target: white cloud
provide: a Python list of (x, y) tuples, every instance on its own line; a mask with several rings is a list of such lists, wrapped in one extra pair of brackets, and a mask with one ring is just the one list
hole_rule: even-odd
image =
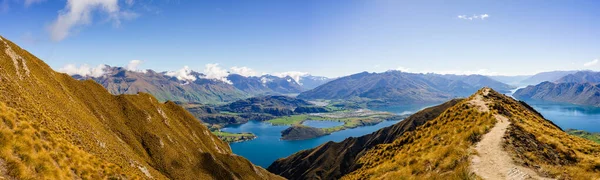
[(232, 82), (227, 79), (227, 77), (229, 74), (229, 72), (227, 70), (220, 67), (219, 68), (219, 64), (215, 63), (216, 64), (206, 64), (203, 72), (205, 76), (204, 78), (209, 79), (213, 79), (225, 82), (225, 83), (232, 84)]
[(287, 72), (273, 73), (273, 75), (282, 78), (284, 78), (288, 76), (292, 78), (292, 79), (296, 81), (296, 83), (301, 84), (300, 79), (301, 81), (301, 77), (309, 75), (307, 72), (291, 71), (289, 71)]
[(464, 15), (458, 15), (457, 18), (465, 20), (476, 20), (481, 19), (479, 20), (484, 20), (490, 17), (488, 14), (482, 14), (480, 15), (474, 15), (470, 16)]
[(404, 68), (406, 67), (398, 66), (400, 67), (396, 68), (396, 70), (404, 72), (410, 72), (410, 69), (408, 68)]
[(165, 74), (165, 75), (173, 77), (175, 77), (180, 80), (185, 81), (195, 81), (196, 79), (196, 77), (191, 74), (192, 70), (187, 66), (185, 66), (181, 69), (176, 71), (170, 71), (166, 73)]
[(246, 67), (239, 67), (235, 66), (230, 68), (230, 73), (235, 74), (239, 74), (239, 75), (247, 77), (252, 76), (257, 76), (258, 73), (250, 68)]
[(132, 71), (137, 71), (138, 66), (143, 62), (140, 60), (131, 60), (126, 67), (127, 70)]
[(96, 10), (107, 14), (108, 20), (112, 21), (115, 25), (119, 27), (121, 19), (129, 20), (137, 17), (138, 15), (132, 12), (119, 10), (118, 0), (67, 0), (67, 5), (63, 10), (59, 11), (57, 19), (48, 27), (51, 37), (55, 41), (59, 41), (65, 39), (76, 27), (89, 24), (92, 22), (92, 13)]
[(486, 20), (484, 19), (489, 18), (489, 15), (487, 14), (483, 14), (479, 16), (481, 17), (480, 18), (483, 20)]
[(99, 77), (105, 74), (106, 74), (106, 65), (102, 64), (97, 66), (93, 68), (86, 64), (84, 64), (78, 67), (74, 64), (68, 64), (58, 70), (60, 72), (62, 72), (71, 75), (91, 76), (92, 77)]
[(584, 66), (587, 67), (593, 66), (597, 64), (598, 64), (599, 60), (600, 59), (596, 59), (594, 60), (593, 60), (589, 62), (584, 63)]

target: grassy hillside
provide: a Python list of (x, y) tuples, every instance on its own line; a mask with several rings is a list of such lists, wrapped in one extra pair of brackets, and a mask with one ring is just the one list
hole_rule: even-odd
[(470, 149), (480, 138), (484, 134), (497, 122), (491, 113), (481, 112), (468, 102), (474, 97), (469, 98), (448, 109), (436, 118), (419, 127), (414, 131), (406, 133), (391, 143), (380, 145), (370, 150), (358, 160), (362, 167), (343, 177), (343, 179), (358, 179), (363, 178), (386, 179), (391, 179), (394, 177), (407, 177), (407, 179), (413, 179), (419, 177), (434, 179), (438, 178), (453, 179), (467, 179), (476, 177), (468, 171)]
[(355, 138), (348, 138), (341, 142), (328, 142), (315, 148), (298, 152), (286, 158), (279, 159), (269, 166), (267, 170), (290, 179), (337, 179), (359, 167), (357, 161), (361, 157), (370, 149), (380, 144), (390, 143), (405, 133), (412, 131), (417, 127), (430, 120), (434, 119), (447, 109), (461, 101), (459, 98), (433, 107), (427, 108), (414, 114), (392, 126), (381, 129), (371, 134)]
[(403, 135), (392, 143), (380, 145), (370, 150), (359, 160), (361, 168), (347, 175), (342, 179), (360, 179), (364, 178), (381, 179), (396, 179), (401, 176), (410, 179), (420, 178), (437, 179), (471, 179), (477, 177), (469, 170), (470, 159), (475, 153), (472, 148), (487, 131), (494, 126), (496, 120), (494, 116), (501, 115), (509, 119), (510, 125), (504, 137), (503, 147), (509, 153), (516, 164), (535, 170), (539, 176), (563, 179), (591, 179), (600, 178), (600, 145), (566, 133), (549, 121), (544, 119), (530, 107), (526, 104), (492, 91), (486, 96), (481, 91), (477, 93), (482, 96), (489, 111), (482, 111), (469, 102), (477, 97), (477, 94), (447, 110), (438, 117), (419, 127), (414, 131)]
[(52, 179), (66, 175), (75, 179), (83, 178), (102, 179), (118, 176), (163, 179), (254, 179), (277, 178), (266, 171), (253, 165), (244, 158), (234, 155), (227, 144), (221, 141), (196, 119), (181, 107), (172, 102), (162, 103), (149, 94), (122, 95), (114, 96), (101, 86), (93, 81), (78, 81), (65, 74), (55, 72), (43, 62), (6, 39), (0, 38), (0, 100), (2, 107), (2, 138), (7, 140), (2, 145), (2, 157), (0, 163), (0, 172), (3, 177), (20, 179), (30, 177), (34, 178), (39, 177)]
[(569, 134), (581, 137), (595, 142), (600, 144), (600, 133), (592, 133), (581, 130), (570, 129), (566, 131), (569, 133)]

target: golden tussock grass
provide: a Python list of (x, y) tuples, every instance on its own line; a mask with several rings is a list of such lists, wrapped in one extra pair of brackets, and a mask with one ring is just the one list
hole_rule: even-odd
[(363, 179), (367, 178), (376, 179), (472, 179), (476, 177), (469, 170), (469, 157), (473, 152), (470, 147), (480, 140), (482, 135), (489, 131), (496, 121), (491, 112), (481, 112), (475, 107), (467, 102), (474, 97), (471, 97), (446, 110), (438, 117), (417, 128), (416, 130), (405, 134), (390, 144), (379, 145), (366, 153), (359, 161), (363, 166), (342, 179)]
[[(28, 117), (20, 113), (0, 102), (0, 162), (0, 171), (0, 176), (18, 179), (94, 179), (127, 178), (121, 171), (119, 167), (111, 163), (106, 162), (80, 149), (66, 141), (55, 137), (42, 127), (31, 122)], [(130, 175), (128, 178), (134, 178)]]
[[(2, 37), (0, 44), (0, 102), (10, 109), (17, 118), (5, 118), (2, 131), (10, 141), (2, 149), (5, 172), (18, 177), (30, 176), (34, 179), (64, 179), (74, 174), (84, 179), (111, 178), (114, 171), (132, 177), (163, 179), (227, 179), (242, 178), (251, 179), (278, 178), (260, 167), (256, 167), (247, 160), (233, 154), (227, 143), (222, 142), (186, 110), (172, 102), (161, 103), (151, 95), (144, 93), (114, 96), (100, 85), (91, 80), (79, 81), (65, 74), (55, 72), (48, 65)], [(4, 51), (9, 48), (22, 58), (15, 59)]]
[(563, 131), (550, 121), (546, 120), (528, 105), (523, 102), (519, 102), (500, 94), (491, 94), (491, 98), (496, 102), (492, 107), (509, 118), (512, 124), (504, 138), (506, 140), (505, 149), (510, 152), (516, 162), (524, 166), (534, 169), (540, 174), (544, 176), (560, 179), (600, 179), (600, 144), (575, 136), (569, 134)]
[(546, 120), (538, 113), (526, 104), (491, 90), (488, 95), (482, 95), (490, 109), (489, 113), (478, 111), (467, 102), (475, 97), (475, 95), (448, 109), (438, 117), (419, 127), (414, 131), (403, 135), (392, 143), (380, 145), (367, 152), (359, 161), (363, 165), (359, 169), (343, 177), (344, 179), (480, 179), (469, 171), (470, 156), (476, 153), (471, 147), (495, 124), (496, 120), (492, 115), (500, 114), (510, 119), (511, 123), (504, 137), (505, 141), (503, 145), (516, 163), (533, 169), (542, 176), (560, 179), (600, 179), (600, 145), (582, 138), (567, 134), (550, 121)]

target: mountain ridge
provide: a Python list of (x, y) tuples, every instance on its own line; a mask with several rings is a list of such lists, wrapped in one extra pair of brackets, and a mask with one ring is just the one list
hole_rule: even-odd
[(103, 69), (104, 73), (100, 76), (94, 76), (90, 75), (84, 76), (73, 74), (72, 77), (82, 80), (92, 79), (102, 85), (112, 93), (116, 95), (123, 94), (135, 94), (139, 92), (144, 92), (152, 94), (163, 102), (168, 100), (173, 101), (209, 104), (217, 104), (230, 102), (255, 96), (266, 95), (297, 94), (309, 88), (315, 87), (329, 80), (328, 78), (318, 76), (306, 75), (301, 77), (298, 81), (302, 82), (307, 81), (306, 86), (289, 76), (282, 77), (270, 75), (254, 76), (244, 76), (237, 74), (230, 74), (225, 78), (227, 82), (220, 80), (205, 78), (204, 74), (190, 70), (185, 77), (169, 74), (169, 72), (157, 72), (148, 69), (143, 71), (135, 71), (120, 67), (114, 67), (105, 65)]
[(394, 125), (379, 130), (368, 135), (355, 138), (351, 137), (337, 143), (331, 141), (314, 148), (298, 152), (286, 158), (279, 159), (271, 164), (267, 169), (272, 172), (290, 179), (314, 179), (318, 178), (327, 179), (335, 179), (339, 178), (343, 175), (350, 172), (359, 166), (354, 160), (359, 158), (369, 149), (379, 144), (390, 143), (404, 133), (413, 130), (427, 121), (436, 117), (446, 109), (460, 101), (457, 99), (433, 107), (427, 108), (414, 114)]
[(600, 106), (600, 84), (594, 84), (587, 82), (583, 83), (571, 82), (560, 83), (548, 82), (543, 82), (537, 85), (524, 87), (518, 90), (513, 94), (514, 97), (525, 100), (536, 100), (577, 104), (581, 105)]
[(417, 103), (443, 102), (455, 97), (467, 96), (475, 92), (482, 86), (492, 86), (501, 88), (502, 92), (509, 92), (513, 87), (481, 75), (449, 75), (409, 73), (398, 71), (388, 71), (381, 73), (372, 73), (364, 72), (338, 78), (316, 88), (299, 94), (297, 98), (306, 99), (327, 99), (331, 100), (340, 99), (373, 102), (388, 104)]
[[(280, 178), (252, 164), (247, 160), (232, 153), (228, 145), (221, 141), (196, 119), (184, 109), (172, 102), (161, 103), (151, 95), (145, 93), (113, 96), (104, 87), (92, 80), (79, 81), (66, 74), (54, 72), (46, 63), (0, 36), (0, 104), (2, 114), (9, 114), (0, 116), (3, 121), (0, 125), (3, 141), (0, 156), (0, 170), (0, 175), (10, 178), (31, 178), (36, 179), (45, 177), (56, 179), (85, 178), (96, 179), (105, 178), (190, 179), (200, 178), (207, 179), (238, 179), (243, 177), (249, 179)], [(65, 158), (60, 153), (68, 148), (80, 153), (82, 157), (74, 157), (67, 153)], [(105, 167), (118, 172), (94, 173)], [(68, 165), (77, 159), (88, 157), (77, 164)], [(20, 129), (27, 130), (25, 134), (34, 134), (28, 140)], [(19, 140), (27, 140), (31, 143), (42, 143), (35, 146)]]
[[(397, 178), (455, 179), (490, 178), (498, 177), (502, 179), (510, 177), (535, 178), (582, 179), (600, 178), (600, 145), (590, 141), (566, 133), (526, 104), (484, 87), (470, 97), (460, 101), (411, 131), (406, 131), (390, 143), (380, 143), (367, 150), (358, 158), (351, 156), (337, 158), (352, 162), (356, 168), (334, 176), (343, 179), (393, 179)], [(315, 171), (304, 169), (293, 171), (279, 170), (275, 167), (306, 167), (306, 160), (311, 162), (309, 167), (330, 167), (329, 161), (319, 158), (328, 156), (325, 152), (338, 152), (329, 156), (347, 153), (340, 149), (331, 148), (337, 143), (328, 142), (314, 150), (302, 151), (287, 158), (280, 159), (267, 169), (288, 178), (290, 173), (300, 175), (310, 174), (309, 178), (328, 178), (332, 175), (324, 169)], [(500, 150), (504, 155), (494, 154), (490, 155), (486, 149), (499, 149), (497, 148), (475, 148), (490, 140), (493, 146), (501, 144)], [(506, 162), (498, 166), (492, 166), (480, 163), (490, 158), (494, 161)], [(507, 123), (503, 128), (499, 122)], [(351, 141), (351, 137), (341, 142)], [(490, 134), (495, 138), (489, 139)]]

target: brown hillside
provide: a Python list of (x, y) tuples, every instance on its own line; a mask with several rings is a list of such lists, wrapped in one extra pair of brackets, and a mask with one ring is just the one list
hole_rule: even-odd
[(80, 179), (120, 178), (191, 179), (274, 179), (278, 178), (243, 158), (232, 154), (229, 146), (210, 133), (206, 127), (182, 108), (171, 102), (160, 103), (149, 94), (125, 95), (113, 96), (100, 85), (92, 81), (78, 81), (65, 74), (55, 72), (42, 61), (4, 38), (0, 38), (0, 120), (0, 176), (10, 179), (43, 179)]
[(413, 131), (417, 127), (436, 117), (450, 107), (451, 107), (462, 100), (456, 99), (440, 105), (422, 110), (392, 126), (381, 129), (371, 134), (355, 138), (350, 138), (338, 143), (332, 142), (328, 142), (312, 149), (301, 151), (290, 156), (276, 161), (268, 168), (269, 171), (290, 179), (336, 179), (358, 168), (357, 161), (365, 152), (376, 145), (390, 143), (407, 132)]
[[(532, 177), (567, 179), (600, 179), (600, 145), (581, 138), (569, 135), (541, 116), (526, 105), (504, 95), (498, 93), (488, 88), (484, 88), (474, 95), (450, 108), (434, 119), (419, 127), (414, 131), (406, 133), (392, 143), (380, 145), (370, 150), (357, 161), (363, 166), (342, 178), (343, 179), (470, 179), (484, 176), (491, 179), (497, 176), (487, 176), (481, 169), (490, 169), (500, 177), (508, 178), (516, 175), (523, 178)], [(506, 172), (502, 166), (482, 167), (474, 160), (472, 164), (470, 159), (491, 157), (495, 161), (501, 156), (497, 154), (481, 154), (473, 147), (483, 138), (488, 138), (487, 134), (492, 128), (496, 128), (496, 122), (508, 120), (508, 125), (504, 132), (503, 138), (499, 138), (500, 149), (508, 154), (508, 164), (514, 167)], [(534, 173), (527, 174), (528, 171), (519, 171), (520, 169), (529, 170)]]

